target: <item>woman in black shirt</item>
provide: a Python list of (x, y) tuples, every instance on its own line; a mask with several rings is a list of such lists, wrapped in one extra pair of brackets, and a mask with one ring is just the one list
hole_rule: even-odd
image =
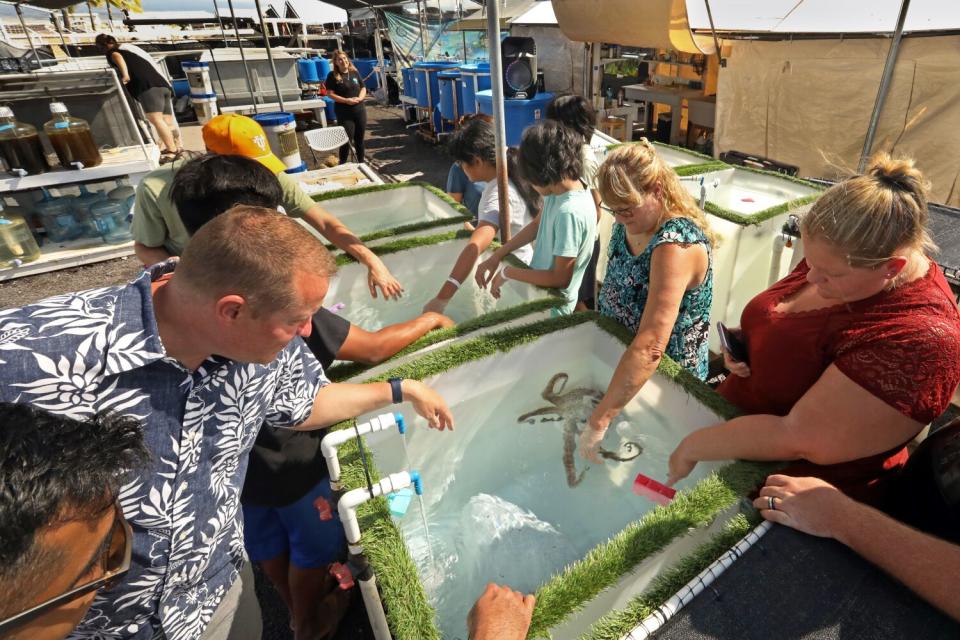
[[(363, 102), (366, 96), (366, 89), (358, 71), (343, 51), (337, 51), (333, 58), (333, 68), (326, 78), (327, 95), (335, 101), (335, 111), (338, 123), (345, 128), (348, 136), (352, 138), (358, 162), (364, 162), (364, 139), (366, 123), (366, 114)], [(346, 162), (349, 152), (348, 145), (343, 145), (339, 151), (339, 160), (341, 164)]]
[(160, 74), (150, 61), (132, 51), (122, 48), (113, 36), (106, 34), (99, 34), (95, 41), (99, 50), (105, 54), (110, 65), (114, 67), (131, 96), (140, 103), (147, 118), (155, 128), (163, 148), (160, 162), (171, 161), (178, 152), (182, 151), (178, 130), (173, 119), (172, 100), (173, 93), (172, 88), (165, 78)]

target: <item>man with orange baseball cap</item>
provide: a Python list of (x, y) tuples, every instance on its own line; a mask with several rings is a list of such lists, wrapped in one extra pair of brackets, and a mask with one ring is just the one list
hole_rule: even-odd
[[(402, 294), (402, 287), (378, 257), (366, 247), (341, 221), (310, 198), (300, 187), (297, 181), (284, 172), (286, 166), (271, 152), (267, 138), (260, 124), (248, 117), (237, 114), (223, 114), (213, 118), (203, 128), (202, 133), (207, 152), (219, 155), (237, 155), (256, 160), (275, 174), (281, 185), (283, 194), (282, 206), (287, 216), (300, 218), (331, 243), (352, 256), (368, 268), (368, 283), (372, 297), (377, 297), (377, 289), (384, 298), (396, 299)], [(164, 166), (144, 176), (137, 188), (132, 227), (136, 256), (146, 265), (154, 264), (181, 253), (190, 235), (181, 220), (170, 194), (173, 178), (185, 161), (178, 161)]]

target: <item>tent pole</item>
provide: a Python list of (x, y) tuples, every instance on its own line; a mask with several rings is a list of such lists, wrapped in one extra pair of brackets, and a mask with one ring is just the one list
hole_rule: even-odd
[(284, 106), (283, 99), (272, 53), (272, 48), (270, 43), (262, 10), (260, 0), (254, 0), (255, 5), (267, 54), (268, 59), (271, 69), (271, 73), (277, 96), (280, 112), (285, 111)]
[(502, 53), (500, 43), (500, 0), (492, 0), (486, 4), (487, 14), (487, 36), (491, 78), (493, 115), (495, 135), (500, 234), (502, 242), (507, 242), (511, 238), (507, 161), (502, 64)]
[(425, 17), (422, 12), (421, 0), (417, 0), (418, 23), (419, 23), (421, 34), (421, 45), (422, 53), (421, 60), (427, 60), (426, 39), (426, 34)]
[(86, 4), (88, 11), (90, 23), (90, 31), (95, 33), (96, 28), (94, 24), (94, 16), (91, 5), (89, 1), (87, 1)]
[[(208, 42), (208, 50), (210, 53), (216, 75), (221, 88), (221, 96), (226, 97), (226, 93), (222, 79), (219, 70), (218, 64), (215, 58), (212, 46)], [(228, 45), (226, 33), (224, 29), (218, 7), (215, 0), (213, 2), (214, 12), (220, 29), (225, 49)]]
[(905, 20), (911, 0), (902, 0), (896, 27), (886, 60), (874, 107), (872, 112), (859, 163), (858, 172), (862, 174), (865, 169), (873, 144), (880, 117), (892, 79), (902, 38)]
[(252, 105), (254, 109), (254, 114), (259, 113), (257, 106), (257, 100), (256, 95), (250, 75), (240, 36), (232, 0), (228, 0), (228, 5), (230, 12), (241, 58), (247, 84), (252, 100)]

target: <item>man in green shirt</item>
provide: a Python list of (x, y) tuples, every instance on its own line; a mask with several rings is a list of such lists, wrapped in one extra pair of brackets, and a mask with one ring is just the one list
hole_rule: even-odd
[[(225, 114), (216, 117), (203, 127), (203, 140), (209, 152), (224, 155), (238, 155), (257, 160), (273, 172), (280, 183), (283, 195), (282, 206), (287, 216), (301, 218), (334, 245), (355, 258), (368, 269), (368, 285), (372, 296), (377, 297), (378, 288), (385, 299), (398, 299), (404, 290), (380, 259), (372, 252), (337, 218), (311, 199), (300, 187), (297, 181), (284, 172), (285, 165), (270, 151), (265, 134), (259, 124), (250, 118), (235, 114)], [(174, 255), (181, 255), (190, 235), (184, 225), (170, 195), (174, 175), (184, 163), (180, 160), (160, 168), (144, 176), (137, 188), (132, 226), (135, 254), (146, 266), (161, 262)]]

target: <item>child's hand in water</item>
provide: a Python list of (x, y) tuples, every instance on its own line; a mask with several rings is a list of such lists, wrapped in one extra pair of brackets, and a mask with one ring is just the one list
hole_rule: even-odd
[(424, 305), (423, 310), (422, 308), (423, 313), (434, 312), (442, 315), (449, 302), (449, 299), (443, 299), (438, 296), (432, 299)]
[(501, 295), (501, 288), (503, 284), (508, 279), (504, 276), (502, 268), (493, 279), (490, 285), (490, 290), (491, 294), (495, 299), (499, 299)]
[(486, 288), (487, 284), (491, 281), (498, 270), (500, 265), (500, 260), (494, 255), (479, 264), (476, 269), (475, 275), (475, 279), (478, 285), (482, 288)]

